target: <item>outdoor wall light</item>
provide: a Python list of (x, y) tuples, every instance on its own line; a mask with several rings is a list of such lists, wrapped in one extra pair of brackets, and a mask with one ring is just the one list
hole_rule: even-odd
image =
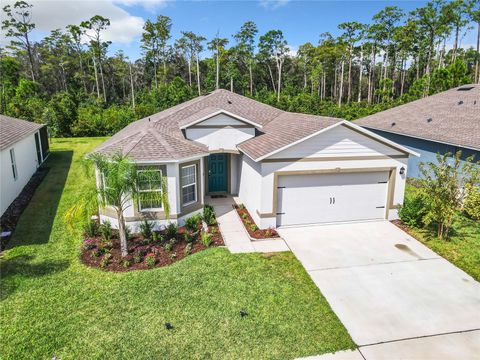
[(402, 166), (400, 169), (399, 173), (400, 175), (404, 175), (405, 173), (405, 168)]

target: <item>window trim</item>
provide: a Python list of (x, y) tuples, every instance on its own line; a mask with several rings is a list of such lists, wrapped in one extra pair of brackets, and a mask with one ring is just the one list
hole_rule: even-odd
[(12, 147), (9, 151), (11, 163), (12, 173), (14, 181), (17, 181), (18, 179), (18, 169), (17, 167), (15, 153), (15, 149), (13, 148)]
[[(138, 208), (139, 212), (154, 212), (163, 211), (163, 203), (162, 201), (161, 207), (151, 208), (142, 208), (140, 199), (138, 199)], [(139, 169), (137, 170), (137, 174), (148, 171), (158, 171), (160, 174), (160, 178), (162, 182), (163, 176), (163, 172), (160, 168), (156, 169), (147, 169), (149, 170), (143, 169)], [(137, 190), (139, 192), (162, 192), (162, 187), (161, 184), (159, 189), (151, 190), (153, 189), (145, 190), (140, 190), (138, 187)]]
[[(198, 181), (197, 176), (197, 164), (195, 163), (196, 164), (184, 165), (186, 166), (181, 166), (180, 171), (180, 179), (181, 193), (182, 198), (181, 200), (182, 204), (182, 208), (198, 202), (198, 196), (197, 194), (198, 190), (197, 186)], [(182, 170), (190, 167), (194, 167), (194, 173), (195, 179), (194, 183), (189, 184), (187, 185), (183, 185), (182, 182), (183, 177), (182, 174)], [(184, 188), (192, 186), (193, 185), (194, 187), (194, 200), (189, 202), (185, 203), (183, 201)]]

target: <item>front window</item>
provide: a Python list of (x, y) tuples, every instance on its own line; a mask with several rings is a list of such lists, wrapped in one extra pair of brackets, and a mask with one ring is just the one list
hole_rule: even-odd
[(16, 162), (14, 148), (10, 149), (10, 157), (11, 161), (12, 173), (14, 180), (17, 180), (18, 176), (18, 174)]
[(188, 205), (197, 201), (197, 177), (196, 164), (187, 166), (181, 168), (181, 175), (182, 197), (182, 202), (183, 206)]
[(162, 209), (162, 203), (160, 195), (162, 190), (162, 170), (138, 170), (138, 190), (140, 194), (139, 199), (139, 207), (140, 211), (157, 211)]

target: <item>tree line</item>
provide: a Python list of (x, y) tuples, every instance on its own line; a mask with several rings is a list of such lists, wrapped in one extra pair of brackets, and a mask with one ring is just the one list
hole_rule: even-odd
[[(180, 38), (172, 39), (172, 21), (168, 16), (160, 15), (145, 22), (141, 39), (142, 57), (132, 62), (121, 50), (109, 56), (110, 42), (103, 40), (111, 20), (100, 15), (62, 29), (54, 29), (39, 42), (32, 41), (31, 33), (35, 28), (32, 18), (33, 6), (23, 0), (4, 7), (2, 29), (11, 43), (0, 49), (1, 92), (0, 113), (48, 124), (52, 136), (86, 136), (111, 135), (131, 122), (215, 89), (225, 88), (286, 110), (353, 119), (466, 83), (479, 82), (480, 3), (476, 0), (433, 0), (409, 13), (396, 6), (388, 6), (374, 15), (369, 25), (354, 21), (338, 24), (339, 36), (327, 32), (319, 35), (318, 44), (304, 43), (293, 54), (283, 33), (277, 29), (260, 34), (254, 21), (246, 21), (230, 40), (216, 35), (212, 40), (190, 31), (182, 31)], [(476, 48), (464, 49), (459, 44), (473, 22), (478, 29)], [(447, 40), (454, 39), (453, 47), (447, 50)]]

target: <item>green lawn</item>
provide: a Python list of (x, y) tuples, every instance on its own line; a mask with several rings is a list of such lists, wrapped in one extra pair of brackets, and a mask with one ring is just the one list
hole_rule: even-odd
[[(478, 281), (480, 281), (480, 223), (470, 219), (461, 214), (458, 214), (450, 231), (450, 236), (448, 240), (441, 240), (436, 237), (436, 230), (433, 226), (423, 229), (411, 228), (411, 234), (428, 247), (469, 274)], [(418, 190), (411, 185), (407, 185), (406, 196), (410, 196)]]
[[(51, 169), (21, 218), (9, 249), (3, 253), (1, 260), (0, 337), (1, 359), (50, 359), (55, 355), (61, 359), (154, 359), (165, 358), (288, 359), (351, 348), (355, 346), (345, 329), (300, 264), (290, 252), (272, 255), (252, 254), (232, 255), (224, 248), (214, 248), (193, 255), (169, 267), (128, 273), (109, 273), (83, 266), (78, 260), (81, 236), (68, 233), (63, 218), (64, 212), (76, 201), (86, 183), (79, 159), (104, 139), (56, 139), (51, 143), (52, 153), (48, 163)], [(164, 328), (164, 322), (171, 322), (175, 329), (169, 331)], [(240, 309), (246, 309), (249, 315), (243, 319), (239, 315)]]

